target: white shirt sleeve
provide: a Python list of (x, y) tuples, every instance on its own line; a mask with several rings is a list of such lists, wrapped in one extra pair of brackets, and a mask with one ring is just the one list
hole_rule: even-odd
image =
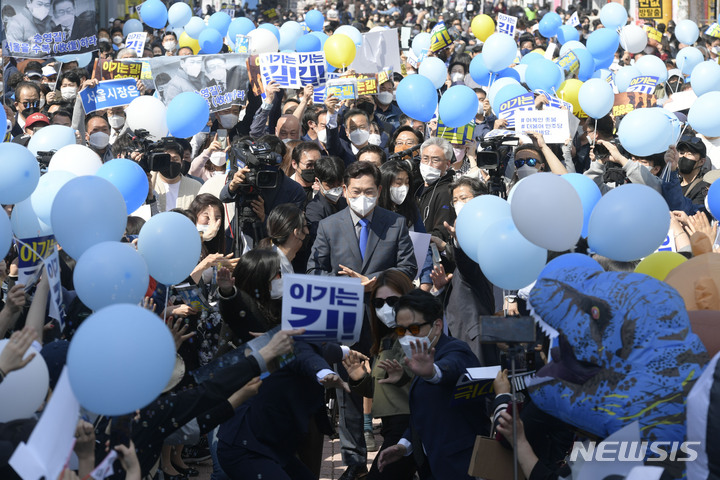
[(410, 441), (404, 438), (401, 438), (397, 443), (398, 445), (402, 445), (406, 448), (406, 452), (404, 456), (408, 456), (412, 454), (413, 450), (413, 449), (412, 445)]

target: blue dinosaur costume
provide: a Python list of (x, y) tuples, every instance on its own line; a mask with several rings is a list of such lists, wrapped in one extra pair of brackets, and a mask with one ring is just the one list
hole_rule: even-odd
[(540, 409), (584, 431), (604, 438), (635, 420), (639, 420), (642, 440), (683, 441), (685, 437), (685, 404), (687, 396), (709, 359), (705, 349), (699, 338), (692, 332), (683, 300), (673, 287), (643, 274), (600, 272), (591, 268), (578, 267), (552, 271), (550, 276), (539, 279), (530, 293), (529, 302), (536, 320), (551, 337), (557, 335), (558, 348), (553, 349), (551, 362), (538, 373), (538, 377), (551, 377), (550, 380), (533, 385), (530, 389), (531, 398)]

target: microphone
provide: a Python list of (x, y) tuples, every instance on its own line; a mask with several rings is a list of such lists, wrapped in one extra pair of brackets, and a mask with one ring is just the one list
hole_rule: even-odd
[(422, 144), (418, 144), (416, 145), (403, 151), (398, 152), (394, 153), (388, 157), (388, 161), (392, 160), (401, 159), (408, 155), (412, 157), (413, 153), (421, 148)]

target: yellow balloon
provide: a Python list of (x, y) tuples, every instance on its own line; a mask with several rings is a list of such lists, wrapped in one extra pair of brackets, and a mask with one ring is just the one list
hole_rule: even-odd
[(356, 47), (352, 39), (346, 35), (342, 34), (332, 34), (326, 41), (323, 47), (327, 62), (335, 68), (345, 68), (349, 66), (355, 58), (356, 52)]
[(643, 273), (659, 280), (663, 281), (672, 270), (681, 264), (687, 261), (687, 257), (675, 252), (656, 252), (643, 259), (637, 266), (635, 270), (636, 273)]
[(573, 108), (573, 113), (577, 116), (582, 110), (579, 104), (578, 97), (580, 88), (583, 84), (583, 82), (577, 79), (568, 79), (562, 83), (557, 91), (557, 97), (572, 104)]
[(485, 14), (475, 16), (471, 24), (471, 28), (473, 35), (481, 41), (486, 41), (489, 36), (495, 32), (495, 24), (493, 20), (490, 16)]
[(198, 40), (191, 38), (187, 33), (183, 31), (178, 40), (179, 47), (187, 47), (191, 48), (194, 54), (198, 54), (200, 47)]

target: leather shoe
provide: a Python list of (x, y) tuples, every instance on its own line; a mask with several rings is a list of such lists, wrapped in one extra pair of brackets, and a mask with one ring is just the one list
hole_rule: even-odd
[(347, 467), (345, 471), (338, 480), (351, 480), (362, 479), (368, 474), (368, 470), (366, 465), (362, 464), (355, 464)]

